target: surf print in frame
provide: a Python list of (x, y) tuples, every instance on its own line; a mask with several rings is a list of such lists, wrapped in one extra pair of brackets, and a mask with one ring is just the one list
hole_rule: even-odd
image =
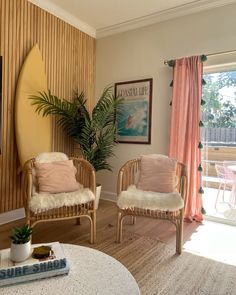
[(151, 125), (152, 103), (152, 84), (153, 78), (138, 80), (122, 82), (115, 83), (115, 96), (123, 97), (124, 101), (121, 113), (117, 119), (117, 125), (118, 129), (117, 136), (117, 141), (121, 143), (128, 143), (147, 144), (151, 144)]

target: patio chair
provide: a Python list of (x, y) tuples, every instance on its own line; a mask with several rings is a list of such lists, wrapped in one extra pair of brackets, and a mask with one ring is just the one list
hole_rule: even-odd
[[(227, 179), (231, 181), (231, 194), (230, 198), (229, 203), (232, 207), (235, 207), (236, 203), (236, 173), (235, 175), (236, 169), (236, 162), (230, 162), (228, 166), (226, 162), (226, 164), (225, 168), (226, 178)], [(224, 164), (225, 166), (225, 163)]]
[(228, 167), (229, 162), (226, 163), (223, 164), (225, 165), (215, 165), (216, 172), (219, 179), (219, 184), (218, 191), (215, 203), (215, 207), (217, 210), (217, 203), (221, 192), (222, 190), (222, 198), (223, 202), (225, 202), (225, 198), (224, 197), (226, 188), (227, 189), (231, 190), (231, 195), (228, 203), (230, 204), (228, 205), (235, 207), (236, 203), (236, 176), (232, 170)]
[[(32, 227), (41, 222), (45, 222), (70, 219), (75, 218), (79, 224), (81, 216), (89, 219), (90, 223), (90, 242), (94, 243), (96, 239), (96, 220), (95, 197), (96, 182), (95, 177), (95, 170), (89, 162), (81, 158), (68, 158), (64, 153), (55, 153), (44, 153), (39, 155), (34, 159), (28, 160), (25, 164), (23, 169), (22, 184), (21, 190), (24, 202), (27, 223)], [(40, 193), (39, 179), (43, 180), (43, 184), (47, 189)], [(39, 163), (44, 165), (40, 172), (42, 174), (37, 174)], [(70, 190), (68, 187), (68, 183), (72, 183), (75, 189)], [(68, 168), (68, 171), (63, 171), (64, 167), (59, 167), (60, 163)], [(67, 187), (67, 191), (63, 189), (59, 191), (56, 190), (63, 186)], [(52, 188), (57, 191), (54, 193), (50, 192)], [(68, 163), (71, 167), (67, 167)], [(60, 176), (59, 171), (62, 171)]]

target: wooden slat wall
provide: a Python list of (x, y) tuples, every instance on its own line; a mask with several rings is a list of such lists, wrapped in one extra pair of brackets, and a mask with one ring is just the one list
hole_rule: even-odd
[[(3, 57), (3, 94), (2, 139), (2, 153), (0, 156), (0, 213), (19, 208), (23, 206), (19, 193), (20, 183), (20, 177), (17, 173), (17, 169), (19, 165), (18, 160), (14, 134), (14, 101), (16, 84), (20, 69), (27, 54), (36, 42), (38, 43), (42, 54), (46, 69), (46, 73), (48, 80), (48, 86), (54, 94), (61, 98), (70, 99), (74, 90), (84, 91), (88, 101), (88, 106), (90, 110), (93, 103), (95, 78), (95, 39), (89, 36), (70, 25), (25, 0), (0, 0), (0, 53)], [(65, 137), (62, 131), (58, 130), (54, 120), (53, 125), (53, 145), (52, 149), (55, 151), (63, 151), (68, 154), (73, 154), (73, 145), (72, 141)]]

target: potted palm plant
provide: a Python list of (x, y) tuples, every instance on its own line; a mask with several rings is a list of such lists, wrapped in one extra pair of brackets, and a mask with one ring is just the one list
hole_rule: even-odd
[(26, 260), (30, 255), (31, 253), (31, 241), (32, 229), (29, 225), (25, 225), (23, 226), (18, 228), (14, 228), (10, 237), (11, 241), (12, 240), (11, 244), (10, 257), (12, 261), (19, 262)]
[[(116, 119), (120, 112), (123, 100), (119, 97), (115, 97), (113, 94), (113, 87), (111, 86), (104, 89), (100, 98), (90, 114), (86, 107), (86, 100), (83, 92), (76, 94), (72, 101), (61, 99), (49, 92), (41, 92), (37, 95), (29, 97), (33, 100), (31, 105), (36, 105), (36, 112), (43, 116), (56, 115), (58, 125), (62, 127), (64, 131), (80, 145), (80, 149), (84, 158), (90, 162), (97, 171), (105, 169), (110, 171), (113, 169), (107, 160), (114, 155), (113, 151), (114, 147), (117, 143), (116, 140), (117, 128)], [(96, 208), (98, 204), (98, 199), (97, 201)]]

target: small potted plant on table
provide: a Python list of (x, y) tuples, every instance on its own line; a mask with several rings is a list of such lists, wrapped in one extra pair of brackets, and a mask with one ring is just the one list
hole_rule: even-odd
[(11, 260), (16, 262), (20, 262), (25, 260), (30, 256), (31, 252), (31, 241), (32, 229), (29, 225), (25, 225), (23, 226), (18, 228), (14, 228), (12, 231), (12, 235), (10, 237), (12, 241), (11, 245), (10, 256)]

